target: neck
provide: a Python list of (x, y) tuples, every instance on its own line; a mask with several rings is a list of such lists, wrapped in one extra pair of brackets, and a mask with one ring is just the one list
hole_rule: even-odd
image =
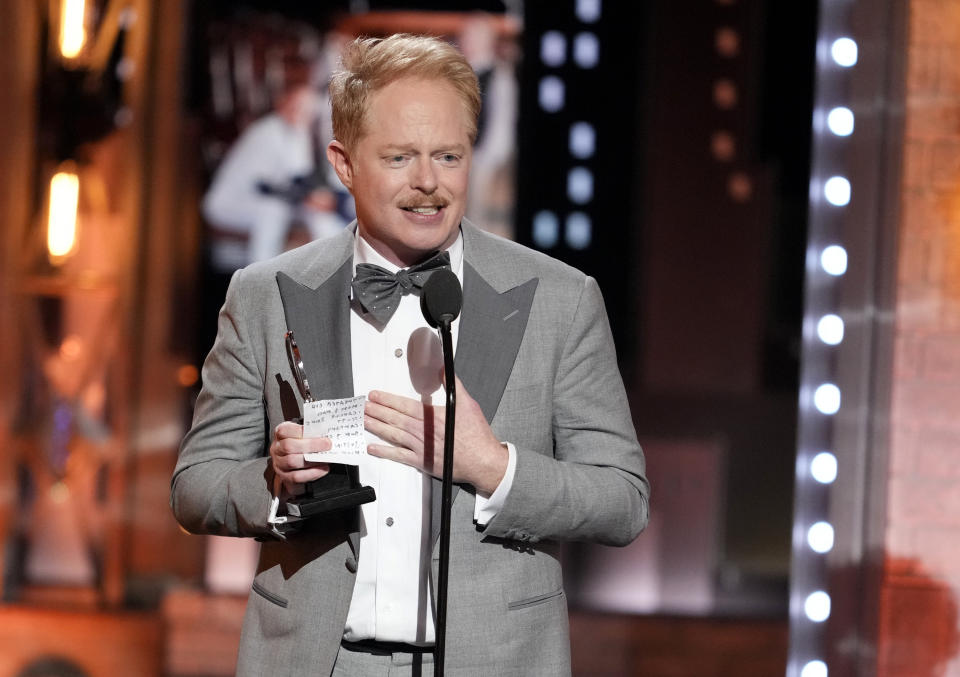
[(459, 233), (458, 229), (453, 235), (451, 241), (443, 243), (437, 247), (426, 250), (408, 249), (401, 249), (389, 246), (385, 243), (370, 236), (365, 230), (362, 225), (358, 223), (358, 235), (378, 254), (391, 263), (401, 268), (406, 268), (417, 264), (425, 260), (438, 251), (446, 251), (455, 241)]

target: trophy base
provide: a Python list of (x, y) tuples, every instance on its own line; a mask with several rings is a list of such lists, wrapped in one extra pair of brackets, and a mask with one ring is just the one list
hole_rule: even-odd
[(329, 474), (308, 484), (304, 493), (286, 502), (287, 514), (298, 517), (306, 518), (320, 514), (342, 510), (374, 501), (376, 497), (374, 489), (368, 486), (362, 486), (359, 481), (358, 471), (356, 467), (342, 464), (331, 464)]

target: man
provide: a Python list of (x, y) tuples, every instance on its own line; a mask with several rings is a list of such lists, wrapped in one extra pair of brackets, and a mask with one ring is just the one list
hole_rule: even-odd
[(259, 118), (244, 129), (218, 167), (202, 203), (203, 215), (211, 226), (211, 264), (215, 270), (229, 273), (252, 262), (270, 258), (284, 251), (293, 222), (299, 220), (307, 227), (311, 239), (318, 239), (338, 233), (347, 224), (336, 211), (336, 197), (329, 188), (309, 185), (315, 171), (312, 129), (316, 122), (317, 94), (309, 82), (295, 77), (278, 98), (273, 111)]
[[(420, 313), (416, 294), (401, 295), (389, 319), (351, 278), (370, 262), (392, 272), (415, 265), (430, 266), (436, 251), (445, 252), (463, 285), (463, 312), (456, 324), (457, 400), (454, 480), (459, 486), (453, 502), (446, 669), (452, 675), (561, 675), (570, 673), (567, 613), (558, 554), (558, 540), (586, 540), (622, 545), (631, 542), (647, 522), (648, 487), (599, 291), (593, 280), (555, 260), (477, 230), (463, 216), (480, 99), (475, 76), (457, 50), (439, 40), (402, 35), (351, 42), (331, 83), (335, 139), (327, 156), (357, 202), (357, 223), (335, 238), (306, 246), (236, 273), (221, 316), (219, 336), (204, 366), (204, 387), (173, 478), (172, 505), (180, 524), (195, 532), (268, 537), (272, 486), (290, 495), (327, 472), (326, 465), (306, 462), (303, 453), (329, 450), (330, 440), (304, 438), (289, 403), (294, 381), (283, 344), (287, 323), (294, 319), (314, 398), (367, 396), (365, 427), (374, 440), (360, 469), (361, 482), (375, 487), (378, 499), (358, 510), (311, 519), (301, 532), (264, 542), (245, 618), (238, 674), (329, 675), (430, 674), (434, 635), (432, 598), (437, 569), (436, 477), (442, 474), (443, 418), (438, 348)], [(295, 280), (282, 295), (274, 278)], [(416, 271), (399, 273), (405, 288)]]

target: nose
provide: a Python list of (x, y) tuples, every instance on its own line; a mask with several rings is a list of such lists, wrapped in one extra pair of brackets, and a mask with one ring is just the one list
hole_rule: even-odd
[(438, 188), (436, 170), (430, 158), (422, 158), (413, 164), (413, 174), (411, 178), (411, 187), (426, 194), (431, 194)]

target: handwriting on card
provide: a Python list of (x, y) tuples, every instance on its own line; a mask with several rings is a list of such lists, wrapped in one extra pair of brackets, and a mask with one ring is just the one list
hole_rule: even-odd
[(304, 437), (329, 437), (333, 444), (331, 451), (304, 454), (305, 461), (343, 463), (357, 466), (361, 457), (366, 454), (366, 437), (364, 427), (364, 415), (365, 395), (349, 398), (318, 400), (304, 403)]

